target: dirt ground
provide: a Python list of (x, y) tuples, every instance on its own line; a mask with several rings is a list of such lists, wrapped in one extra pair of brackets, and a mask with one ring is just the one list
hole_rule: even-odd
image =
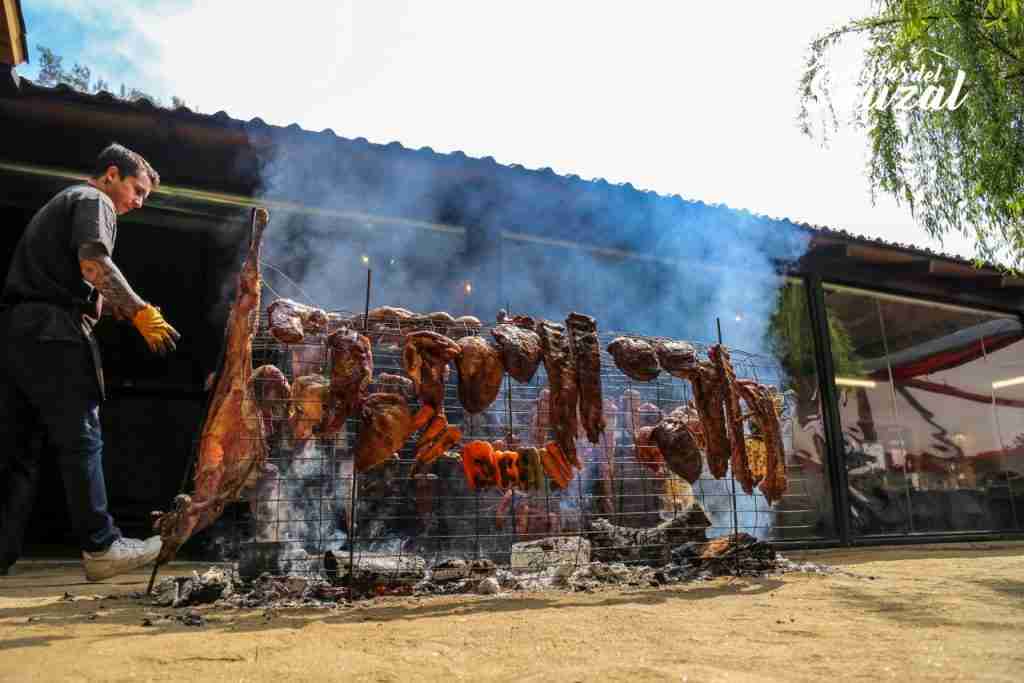
[[(674, 587), (577, 593), (506, 594), (488, 597), (390, 598), (338, 609), (276, 612), (205, 610), (206, 626), (196, 627), (158, 617), (180, 611), (147, 607), (126, 596), (145, 587), (146, 571), (94, 585), (85, 581), (77, 564), (25, 561), (0, 580), (0, 681), (109, 680), (199, 681), (413, 680), (450, 679), (577, 681), (589, 680), (788, 681), (833, 679), (964, 680), (1020, 681), (1024, 673), (1024, 543), (990, 543), (791, 553), (791, 557), (841, 568), (845, 573), (834, 575), (793, 574), (756, 580), (727, 578)], [(180, 564), (161, 574), (182, 575), (197, 567)]]

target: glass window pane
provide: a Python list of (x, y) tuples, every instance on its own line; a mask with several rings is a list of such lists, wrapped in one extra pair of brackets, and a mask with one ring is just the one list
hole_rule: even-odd
[(775, 386), (784, 392), (786, 399), (782, 425), (789, 487), (782, 500), (775, 506), (773, 537), (782, 540), (835, 536), (835, 528), (817, 370), (806, 288), (800, 280), (788, 279), (780, 291), (776, 308), (768, 327), (768, 346), (779, 363), (778, 368), (760, 368), (753, 371), (758, 381)]
[[(825, 289), (826, 307), (830, 323), (851, 500), (851, 527), (856, 534), (925, 533), (1011, 529), (1015, 523), (1005, 480), (1004, 452), (998, 419), (1002, 410), (1015, 410), (1010, 406), (993, 405), (993, 382), (997, 373), (992, 354), (1015, 345), (1020, 338), (1020, 323), (1015, 318), (971, 309), (829, 285)], [(1004, 477), (1001, 493), (992, 489), (991, 478)], [(1005, 419), (1020, 418), (1011, 412)]]

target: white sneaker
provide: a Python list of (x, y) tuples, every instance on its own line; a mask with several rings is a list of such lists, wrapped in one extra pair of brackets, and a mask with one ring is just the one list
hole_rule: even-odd
[(106, 551), (99, 553), (82, 552), (82, 560), (87, 580), (99, 581), (143, 566), (155, 560), (161, 549), (162, 542), (159, 536), (152, 536), (144, 541), (136, 539), (118, 538)]

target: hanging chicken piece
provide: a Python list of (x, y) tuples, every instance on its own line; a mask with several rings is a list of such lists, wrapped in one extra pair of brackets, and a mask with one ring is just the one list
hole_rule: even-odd
[[(788, 486), (785, 467), (785, 456), (778, 406), (773, 391), (769, 387), (750, 381), (742, 380), (736, 383), (741, 396), (753, 413), (753, 419), (759, 430), (763, 439), (765, 448), (765, 471), (758, 487), (764, 495), (769, 505), (780, 500)], [(752, 470), (752, 475), (756, 478), (763, 472)]]
[(476, 414), (484, 411), (496, 400), (504, 375), (504, 368), (501, 355), (496, 347), (480, 336), (467, 336), (458, 340), (457, 344), (461, 350), (455, 361), (459, 376), (458, 391), (459, 400), (469, 414)]
[(540, 338), (545, 368), (551, 390), (550, 401), (550, 419), (557, 443), (569, 462), (576, 467), (581, 467), (576, 453), (575, 440), (578, 430), (578, 379), (570, 345), (563, 325), (545, 320), (538, 323), (538, 333)]
[(269, 330), (272, 336), (279, 341), (290, 344), (302, 342), (307, 334), (324, 334), (327, 330), (329, 316), (321, 309), (303, 304), (289, 299), (281, 298), (272, 302), (268, 308)]
[(697, 354), (695, 348), (686, 342), (676, 341), (658, 341), (654, 346), (658, 362), (661, 368), (669, 373), (682, 372), (693, 369), (697, 362)]
[(618, 337), (611, 342), (607, 349), (612, 356), (616, 365), (625, 375), (637, 381), (648, 382), (654, 380), (660, 373), (660, 369), (655, 351), (651, 344), (642, 339), (627, 337)]
[(373, 365), (372, 350), (368, 338), (348, 328), (342, 328), (330, 334), (327, 339), (331, 361), (330, 399), (328, 420), (324, 429), (324, 434), (333, 434), (344, 428), (345, 422), (356, 410), (364, 399), (373, 374)]
[(267, 453), (261, 416), (251, 391), (252, 361), (252, 340), (256, 333), (259, 320), (261, 282), (259, 261), (262, 236), (268, 221), (266, 209), (253, 209), (248, 252), (239, 274), (235, 299), (230, 310), (226, 327), (222, 360), (213, 384), (213, 391), (200, 438), (193, 495), (178, 495), (174, 501), (174, 509), (165, 513), (154, 513), (154, 528), (162, 538), (162, 548), (156, 560), (157, 566), (173, 559), (181, 545), (194, 533), (205, 528), (219, 518), (228, 502), (237, 500), (243, 489), (254, 486), (265, 463)]
[(364, 472), (393, 458), (412, 432), (412, 416), (407, 403), (403, 397), (392, 393), (376, 393), (368, 396), (362, 405), (361, 416), (362, 420), (355, 449), (355, 467), (357, 471)]
[(326, 421), (327, 407), (330, 400), (330, 381), (319, 375), (307, 375), (298, 378), (292, 383), (291, 392), (291, 412), (289, 419), (293, 439), (296, 445), (300, 445), (309, 439), (316, 433), (322, 433)]
[(513, 324), (499, 324), (492, 329), (491, 333), (501, 352), (504, 365), (509, 375), (519, 382), (526, 383), (531, 381), (542, 359), (542, 355), (539, 336), (531, 329), (524, 328)]
[(274, 437), (278, 431), (281, 424), (285, 422), (288, 416), (288, 400), (291, 395), (291, 388), (287, 379), (280, 369), (272, 365), (263, 365), (254, 370), (250, 381), (252, 394), (262, 417), (264, 432), (268, 438)]
[(462, 459), (464, 471), (467, 483), (470, 489), (477, 490), (496, 485), (498, 481), (498, 472), (492, 445), (484, 441), (475, 440), (466, 444), (463, 448)]
[(661, 453), (668, 468), (674, 473), (693, 484), (699, 479), (702, 469), (701, 453), (689, 428), (690, 417), (683, 406), (666, 415), (651, 432), (651, 437)]
[(448, 363), (457, 357), (461, 351), (459, 345), (446, 336), (430, 331), (416, 331), (405, 335), (403, 343), (403, 364), (406, 374), (411, 378), (421, 403), (431, 406), (437, 413), (443, 413), (444, 385), (448, 375)]
[(635, 438), (635, 454), (636, 460), (647, 467), (655, 473), (660, 472), (664, 462), (664, 457), (653, 438), (654, 426), (645, 426), (637, 430)]
[[(731, 468), (733, 478), (738, 482), (745, 493), (751, 494), (755, 483), (748, 459), (743, 423), (744, 417), (741, 410), (739, 394), (737, 388), (737, 380), (728, 349), (719, 344), (709, 348), (709, 357), (717, 369), (719, 383), (724, 400), (725, 410), (731, 444), (729, 464)], [(716, 479), (726, 475), (726, 471), (719, 472), (709, 466)]]
[(600, 350), (596, 320), (592, 317), (573, 312), (565, 319), (575, 362), (579, 389), (578, 402), (579, 417), (589, 441), (594, 444), (598, 444), (606, 426), (603, 408)]

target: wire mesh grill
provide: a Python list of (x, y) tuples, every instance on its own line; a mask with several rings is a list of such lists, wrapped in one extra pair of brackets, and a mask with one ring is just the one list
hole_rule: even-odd
[[(811, 526), (816, 511), (799, 468), (787, 467), (789, 486), (781, 501), (770, 507), (761, 494), (745, 495), (730, 478), (713, 479), (705, 466), (700, 479), (692, 485), (662, 467), (656, 471), (635, 457), (635, 433), (693, 398), (689, 383), (663, 372), (652, 382), (635, 382), (619, 371), (605, 347), (618, 333), (600, 333), (601, 373), (607, 429), (599, 445), (580, 437), (576, 445), (582, 467), (563, 491), (555, 488), (547, 477), (535, 490), (472, 489), (466, 480), (457, 447), (427, 466), (416, 466), (414, 433), (394, 458), (366, 472), (353, 472), (353, 450), (360, 425), (355, 417), (338, 434), (324, 438), (312, 428), (320, 419), (315, 406), (290, 397), (273, 401), (263, 415), (269, 458), (260, 480), (213, 530), (222, 558), (238, 562), (243, 575), (315, 573), (330, 579), (371, 565), (378, 574), (421, 576), (426, 568), (439, 572), (451, 560), (485, 560), (510, 569), (536, 571), (551, 563), (584, 562), (600, 556), (626, 562), (648, 562), (657, 557), (667, 558), (671, 547), (658, 535), (609, 535), (609, 529), (629, 532), (673, 524), (703, 539), (741, 531), (766, 540)], [(482, 413), (469, 415), (458, 400), (455, 368), (445, 384), (444, 408), (450, 423), (462, 429), (462, 445), (472, 440), (516, 442), (516, 446), (542, 446), (552, 435), (537, 430), (538, 396), (547, 384), (543, 364), (527, 385), (506, 377), (496, 401)], [(269, 334), (265, 313), (253, 343), (253, 365), (274, 364), (293, 385), (299, 377), (330, 377), (330, 352), (324, 336), (310, 337), (298, 344), (282, 344)], [(408, 321), (373, 321), (374, 392), (381, 373), (402, 374), (400, 337), (412, 329)], [(780, 369), (773, 358), (730, 349), (736, 374), (782, 390)], [(489, 327), (419, 320), (414, 329), (432, 329), (454, 338), (475, 334), (490, 338)], [(793, 429), (792, 404), (787, 400), (781, 422), (788, 444)], [(362, 329), (362, 317), (338, 311), (329, 316)], [(707, 521), (689, 526), (694, 501), (707, 512)], [(534, 553), (529, 541), (540, 541), (550, 552)], [(702, 359), (707, 357), (708, 345), (693, 343)]]

